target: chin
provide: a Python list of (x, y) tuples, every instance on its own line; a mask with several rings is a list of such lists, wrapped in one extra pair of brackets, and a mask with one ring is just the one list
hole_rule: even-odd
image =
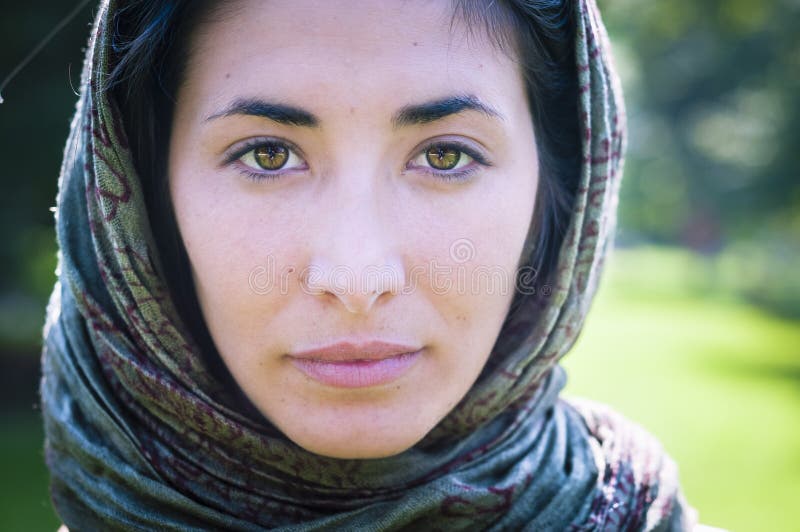
[(358, 431), (345, 431), (341, 434), (325, 431), (297, 434), (286, 434), (293, 442), (308, 451), (326, 457), (338, 459), (374, 459), (385, 458), (400, 454), (409, 449), (424, 437), (425, 433), (419, 434), (409, 434), (408, 430), (391, 434), (376, 434), (375, 431), (362, 430)]
[(345, 447), (335, 446), (325, 446), (318, 448), (310, 448), (304, 447), (307, 451), (330, 458), (347, 460), (350, 459), (377, 459), (386, 458), (400, 454), (413, 446), (413, 444), (399, 447), (395, 446), (384, 446), (376, 447), (372, 446), (363, 448), (351, 445)]

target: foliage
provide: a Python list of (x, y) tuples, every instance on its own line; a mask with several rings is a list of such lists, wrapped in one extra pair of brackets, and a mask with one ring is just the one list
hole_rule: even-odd
[[(743, 279), (733, 288), (781, 312), (800, 315), (800, 296), (796, 290), (782, 290), (783, 283), (794, 279), (787, 265), (800, 262), (800, 154), (800, 98), (800, 3), (796, 0), (729, 0), (650, 2), (631, 0), (599, 0), (610, 31), (626, 92), (630, 129), (628, 157), (620, 205), (620, 243), (653, 242), (680, 244), (711, 254), (735, 248), (726, 258), (731, 270), (770, 272), (766, 290), (761, 278)], [(53, 283), (56, 260), (52, 212), (61, 157), (73, 106), (92, 9), (87, 8), (6, 88), (0, 111), (0, 174), (7, 193), (0, 197), (0, 344), (0, 351), (25, 349), (37, 351), (46, 300)], [(23, 5), (9, 6), (0, 21), (5, 43), (0, 49), (0, 73), (5, 74), (70, 10), (64, 4), (34, 0)], [(750, 264), (750, 252), (742, 256), (741, 249), (754, 251), (758, 265)]]
[[(82, 62), (82, 46), (87, 41), (91, 9), (84, 9), (80, 16), (65, 28), (8, 86), (2, 94), (5, 101), (0, 107), (0, 177), (4, 192), (0, 197), (0, 301), (0, 357), (11, 351), (37, 352), (40, 340), (46, 302), (55, 280), (56, 247), (51, 208), (55, 203), (59, 170), (71, 116), (77, 99), (72, 87), (78, 85)], [(4, 6), (0, 23), (3, 45), (0, 49), (0, 78), (4, 78), (14, 67), (73, 7), (60, 2), (32, 1)]]
[(800, 139), (800, 62), (800, 3), (792, 0), (730, 0), (647, 2), (628, 0), (601, 0), (624, 81), (630, 125), (630, 141), (620, 217), (629, 239), (643, 238), (683, 244), (705, 251), (715, 251), (732, 241), (748, 240), (758, 243), (769, 233), (780, 231), (783, 237), (800, 244), (800, 153), (796, 148)]
[[(657, 2), (634, 0), (599, 0), (612, 38), (625, 89), (630, 128), (629, 148), (620, 204), (620, 243), (671, 243), (689, 247), (703, 254), (653, 250), (619, 251), (575, 351), (565, 359), (572, 379), (567, 392), (607, 401), (654, 432), (678, 462), (687, 497), (697, 507), (704, 522), (737, 530), (790, 530), (797, 527), (790, 516), (800, 479), (800, 431), (797, 426), (800, 334), (796, 322), (764, 314), (739, 298), (800, 317), (800, 178), (800, 31), (799, 0), (676, 0)], [(37, 354), (46, 300), (55, 279), (56, 252), (52, 213), (62, 152), (73, 108), (92, 9), (86, 9), (4, 90), (0, 114), (0, 175), (5, 191), (0, 202), (0, 357), (11, 351)], [(0, 529), (53, 530), (56, 523), (47, 503), (39, 421), (31, 416), (3, 420), (0, 436), (0, 466), (8, 476), (0, 497)], [(4, 76), (70, 9), (62, 3), (34, 0), (6, 6), (1, 18), (0, 77)]]

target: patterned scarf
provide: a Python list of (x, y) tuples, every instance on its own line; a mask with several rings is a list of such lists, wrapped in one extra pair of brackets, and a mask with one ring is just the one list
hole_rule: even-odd
[(297, 446), (262, 419), (254, 419), (238, 409), (236, 396), (211, 372), (178, 316), (160, 272), (140, 181), (135, 171), (117, 107), (101, 89), (108, 74), (113, 1), (101, 3), (86, 55), (81, 94), (71, 128), (60, 177), (56, 219), (60, 250), (57, 282), (48, 305), (41, 390), (53, 502), (64, 524), (74, 530), (261, 530), (265, 529), (454, 530), (678, 530), (691, 527), (693, 512), (682, 500), (675, 466), (651, 435), (608, 409), (594, 403), (562, 400), (557, 397), (566, 377), (557, 362), (572, 346), (587, 314), (606, 256), (612, 245), (625, 139), (624, 110), (606, 35), (593, 0), (577, 1), (576, 30), (583, 165), (569, 226), (561, 249), (551, 294), (529, 298), (511, 310), (486, 369), (464, 399), (417, 445), (398, 455), (381, 459), (347, 460), (318, 456)]

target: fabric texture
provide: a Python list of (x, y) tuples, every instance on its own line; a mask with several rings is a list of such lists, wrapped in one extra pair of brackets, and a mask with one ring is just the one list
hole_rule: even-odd
[(385, 530), (679, 530), (691, 528), (694, 514), (681, 497), (675, 466), (653, 437), (609, 409), (587, 401), (566, 402), (558, 397), (566, 377), (557, 362), (573, 345), (589, 309), (607, 255), (612, 247), (625, 138), (624, 110), (607, 40), (594, 0), (577, 1), (577, 49), (583, 153), (582, 172), (570, 224), (560, 252), (553, 293), (532, 295), (513, 308), (483, 374), (460, 404), (417, 445), (395, 457), (367, 460), (343, 460), (319, 456), (300, 448), (263, 420), (253, 419), (236, 408), (236, 399), (207, 366), (178, 316), (162, 277), (140, 183), (133, 166), (118, 108), (101, 89), (108, 74), (110, 48), (108, 27), (116, 2), (102, 2), (86, 54), (81, 93), (64, 156), (56, 210), (60, 268), (46, 317), (41, 394), (46, 433), (45, 456), (51, 475), (51, 495), (59, 516), (70, 530), (311, 530), (334, 529)]

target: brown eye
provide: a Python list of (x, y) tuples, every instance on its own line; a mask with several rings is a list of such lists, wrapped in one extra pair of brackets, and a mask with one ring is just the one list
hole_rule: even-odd
[(289, 150), (284, 146), (277, 144), (268, 144), (257, 147), (253, 151), (253, 155), (256, 163), (262, 168), (266, 170), (277, 170), (283, 167), (289, 159)]
[(461, 150), (443, 146), (433, 146), (426, 151), (426, 158), (428, 163), (434, 168), (438, 170), (451, 170), (457, 165), (461, 157)]

